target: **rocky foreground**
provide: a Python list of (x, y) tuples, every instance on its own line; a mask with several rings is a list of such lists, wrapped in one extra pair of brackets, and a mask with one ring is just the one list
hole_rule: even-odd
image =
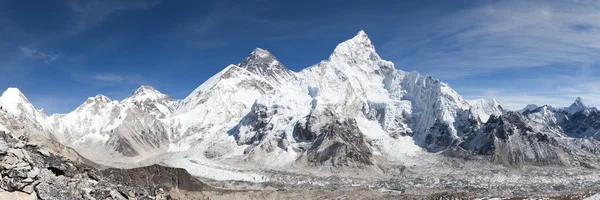
[[(191, 176), (186, 170), (155, 165), (131, 169), (106, 169), (79, 157), (55, 153), (54, 149), (31, 142), (24, 136), (16, 138), (12, 134), (0, 131), (0, 199), (15, 199), (48, 200), (59, 199), (63, 200), (80, 199), (93, 200), (97, 199), (132, 200), (201, 199), (335, 199), (478, 199), (477, 195), (468, 193), (444, 192), (424, 195), (404, 194), (400, 191), (353, 187), (349, 188), (321, 187), (280, 188), (267, 184), (249, 189), (243, 189), (229, 190), (212, 187)], [(553, 199), (580, 199), (593, 195), (589, 192), (578, 192), (549, 198)]]
[(69, 160), (35, 144), (28, 142), (26, 137), (14, 138), (11, 133), (0, 132), (0, 173), (2, 177), (0, 183), (0, 199), (42, 199), (46, 200), (55, 199), (67, 200), (74, 199), (150, 199), (154, 200), (169, 199), (204, 199), (204, 196), (199, 193), (190, 197), (186, 196), (188, 192), (198, 192), (212, 189), (193, 177), (183, 169), (171, 168), (155, 165), (133, 169), (109, 169), (99, 170), (91, 163)]

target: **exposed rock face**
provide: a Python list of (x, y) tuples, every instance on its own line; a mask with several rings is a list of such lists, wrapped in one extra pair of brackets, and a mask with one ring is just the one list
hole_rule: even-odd
[(313, 143), (306, 153), (309, 162), (316, 164), (322, 164), (327, 163), (334, 167), (341, 167), (345, 166), (360, 167), (367, 165), (373, 165), (372, 157), (373, 155), (371, 148), (364, 136), (360, 131), (354, 119), (336, 119), (336, 120), (321, 127), (319, 135)]
[(0, 131), (0, 172), (1, 176), (0, 185), (0, 199), (61, 199), (65, 200), (78, 199), (174, 199), (168, 192), (174, 190), (201, 191), (209, 188), (182, 169), (169, 168), (157, 165), (136, 169), (110, 169), (99, 171), (91, 166), (81, 163), (68, 160), (60, 155), (56, 155), (41, 147), (28, 143), (27, 138), (14, 138), (11, 134)]
[(516, 112), (509, 112), (500, 116), (491, 116), (487, 123), (483, 124), (480, 130), (472, 134), (466, 135), (463, 142), (460, 147), (476, 152), (477, 154), (489, 156), (491, 161), (500, 164), (511, 166), (532, 165), (550, 165), (573, 166), (598, 167), (598, 162), (594, 155), (600, 152), (600, 144), (598, 141), (586, 139), (572, 139), (556, 137), (545, 133), (537, 132), (529, 124), (527, 118)]
[(600, 141), (600, 112), (595, 110), (582, 110), (582, 111), (575, 113), (564, 118), (560, 123), (561, 126), (567, 135), (571, 137), (581, 138), (590, 137)]
[(251, 54), (240, 62), (238, 66), (267, 79), (268, 80), (274, 83), (282, 83), (290, 79), (294, 79), (295, 75), (274, 57), (271, 53), (266, 50), (260, 48), (256, 48)]
[(154, 165), (150, 166), (131, 169), (120, 169), (112, 168), (100, 171), (100, 174), (118, 184), (127, 185), (132, 185), (145, 188), (160, 188), (164, 190), (168, 190), (172, 188), (176, 188), (189, 191), (202, 191), (210, 187), (190, 175), (186, 170), (178, 168), (170, 168), (158, 165)]
[[(241, 121), (234, 129), (230, 130), (230, 134), (234, 135), (239, 144), (257, 144), (264, 139), (268, 131), (272, 130), (273, 124), (268, 123), (271, 115), (272, 117), (273, 111), (269, 111), (269, 108), (263, 105), (254, 103), (252, 109)], [(250, 129), (246, 131), (254, 134), (240, 134), (240, 127), (247, 127)]]

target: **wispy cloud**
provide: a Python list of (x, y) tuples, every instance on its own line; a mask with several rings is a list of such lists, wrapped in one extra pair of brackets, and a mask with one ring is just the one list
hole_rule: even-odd
[(91, 80), (96, 81), (102, 82), (110, 84), (142, 84), (146, 81), (144, 81), (142, 76), (138, 75), (131, 75), (111, 74), (98, 74), (90, 76)]
[(47, 51), (42, 51), (35, 48), (23, 47), (19, 47), (18, 49), (22, 57), (29, 58), (39, 60), (47, 64), (51, 64), (55, 62), (60, 57), (60, 53), (59, 52)]
[(594, 106), (600, 106), (600, 81), (596, 78), (600, 72), (591, 68), (586, 65), (579, 68), (570, 69), (571, 72), (565, 72), (549, 69), (543, 73), (526, 75), (520, 78), (513, 79), (499, 80), (500, 84), (496, 84), (496, 87), (467, 86), (467, 88), (459, 88), (458, 90), (464, 94), (466, 98), (471, 99), (484, 98), (488, 99), (493, 98), (497, 99), (504, 107), (515, 110), (520, 109), (528, 104), (549, 105), (560, 107), (568, 106), (574, 101), (576, 97), (582, 97), (587, 104)]
[(389, 49), (390, 55), (401, 56), (396, 60), (397, 66), (409, 66), (439, 76), (462, 76), (482, 72), (504, 69), (530, 67), (540, 67), (557, 64), (576, 65), (600, 62), (600, 2), (596, 1), (557, 0), (541, 1), (543, 0), (523, 1), (488, 1), (482, 5), (446, 16), (433, 23), (415, 27), (414, 31), (403, 29), (399, 37), (387, 43), (384, 48)]
[(74, 12), (75, 16), (72, 21), (71, 29), (67, 32), (75, 34), (85, 30), (94, 25), (103, 21), (115, 11), (124, 10), (128, 10), (149, 9), (159, 4), (162, 0), (66, 0), (67, 6)]
[(600, 66), (600, 1), (564, 0), (534, 0), (528, 1), (509, 0), (505, 1), (480, 1), (477, 5), (415, 26), (409, 29), (405, 28), (398, 31), (398, 36), (382, 46), (385, 52), (384, 56), (392, 59), (398, 68), (413, 70), (432, 75), (453, 84), (467, 98), (495, 98), (506, 107), (512, 109), (520, 109), (531, 103), (543, 105), (568, 106), (580, 95), (590, 105), (600, 106), (600, 82), (597, 78), (600, 72), (593, 68)]

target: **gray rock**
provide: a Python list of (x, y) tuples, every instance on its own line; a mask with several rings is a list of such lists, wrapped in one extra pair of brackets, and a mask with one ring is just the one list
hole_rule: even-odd
[(99, 199), (145, 199), (168, 198), (170, 194), (164, 194), (164, 190), (169, 191), (176, 187), (178, 190), (199, 191), (209, 187), (193, 177), (186, 170), (165, 167), (156, 165), (143, 168), (129, 169), (110, 169), (99, 171), (92, 167), (82, 163), (70, 161), (59, 155), (49, 153), (48, 151), (39, 149), (39, 146), (26, 146), (22, 148), (10, 148), (11, 145), (20, 143), (25, 144), (21, 138), (15, 139), (9, 134), (0, 134), (0, 145), (4, 141), (8, 147), (0, 163), (0, 199), (40, 199), (44, 200), (57, 199), (63, 200), (80, 199), (88, 199), (92, 200)]
[(33, 183), (35, 180), (31, 178), (27, 178), (23, 180), (22, 181), (22, 182), (27, 183)]
[(21, 190), (26, 186), (31, 184), (25, 183), (24, 183), (15, 178), (3, 177), (2, 180), (2, 184), (0, 184), (0, 185), (4, 190), (12, 192), (12, 191)]
[(26, 186), (22, 189), (20, 190), (28, 194), (30, 194), (34, 192), (34, 186), (32, 185), (28, 185)]
[(40, 171), (40, 169), (36, 167), (32, 167), (34, 168), (28, 172), (27, 176), (30, 178), (36, 178), (38, 175)]
[(10, 192), (6, 191), (0, 191), (0, 199), (13, 200), (34, 200), (38, 199), (35, 197), (38, 196), (34, 193), (27, 194), (27, 193), (19, 191)]
[(121, 193), (116, 190), (111, 190), (110, 193), (110, 195), (113, 199), (118, 200), (127, 200), (127, 198), (121, 194)]
[(46, 182), (42, 182), (36, 186), (35, 189), (36, 192), (41, 199), (46, 199), (50, 200), (51, 199), (72, 200), (80, 199), (77, 195), (71, 191), (68, 185), (67, 185), (63, 182), (56, 182), (50, 183)]
[(42, 155), (47, 157), (50, 156), (50, 152), (44, 149), (38, 149), (37, 152), (41, 154), (42, 154)]
[(25, 143), (23, 142), (19, 142), (17, 143), (12, 147), (20, 149), (25, 147)]
[(12, 148), (8, 150), (8, 153), (12, 154), (20, 160), (25, 160), (26, 158), (25, 154), (23, 149), (12, 149)]
[(6, 155), (8, 156), (4, 156), (4, 157), (0, 163), (0, 165), (5, 166), (9, 166), (18, 164), (20, 162), (19, 158), (16, 157), (12, 155)]
[(9, 148), (8, 144), (3, 140), (0, 140), (0, 155), (6, 155)]

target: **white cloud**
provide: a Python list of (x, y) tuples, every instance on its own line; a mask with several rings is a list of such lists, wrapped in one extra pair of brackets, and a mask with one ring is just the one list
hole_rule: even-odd
[(21, 56), (34, 59), (39, 60), (47, 64), (51, 64), (55, 62), (60, 56), (60, 53), (54, 52), (49, 52), (41, 51), (35, 48), (24, 47), (20, 47), (19, 49)]
[(405, 57), (395, 60), (398, 67), (407, 66), (426, 70), (426, 72), (438, 76), (453, 77), (504, 69), (530, 67), (541, 67), (558, 64), (584, 64), (600, 62), (600, 1), (559, 1), (547, 0), (519, 1), (490, 1), (473, 8), (459, 11), (454, 14), (439, 19), (432, 23), (418, 26), (413, 30), (402, 30), (398, 37), (384, 45), (384, 49), (390, 49), (392, 55)]
[(101, 22), (111, 14), (116, 11), (123, 10), (149, 9), (159, 4), (162, 0), (67, 0), (67, 6), (74, 11), (75, 15), (71, 29), (68, 31), (72, 34), (75, 34), (85, 30), (97, 23)]
[(480, 1), (476, 6), (456, 12), (452, 14), (417, 25), (412, 29), (402, 29), (396, 38), (381, 46), (388, 54), (400, 69), (407, 68), (435, 76), (463, 88), (458, 90), (468, 99), (481, 98), (495, 98), (505, 107), (512, 109), (520, 109), (531, 103), (542, 105), (547, 104), (555, 106), (569, 106), (579, 95), (587, 103), (594, 106), (600, 106), (600, 82), (597, 78), (600, 72), (594, 68), (600, 66), (600, 1), (562, 0), (509, 0), (505, 1)]
[[(546, 75), (540, 75), (536, 78), (513, 80), (500, 80), (507, 84), (498, 84), (499, 87), (483, 89), (465, 89), (462, 91), (468, 93), (464, 98), (471, 99), (483, 98), (488, 99), (495, 98), (506, 108), (514, 110), (521, 109), (529, 104), (546, 105), (551, 105), (557, 107), (562, 107), (569, 106), (578, 97), (582, 97), (585, 103), (592, 106), (600, 107), (600, 80), (579, 75), (564, 75), (560, 76)], [(581, 71), (586, 71), (585, 68)], [(513, 85), (510, 85), (511, 81)]]
[(126, 83), (131, 84), (143, 84), (144, 82), (143, 78), (141, 76), (137, 75), (130, 75), (110, 74), (97, 74), (90, 76), (91, 80), (96, 81), (102, 82), (110, 84), (122, 84)]

